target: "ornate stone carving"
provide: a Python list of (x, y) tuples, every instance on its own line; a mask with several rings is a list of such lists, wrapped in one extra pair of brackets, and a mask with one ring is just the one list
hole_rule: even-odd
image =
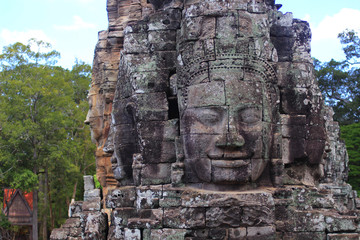
[[(95, 75), (92, 89), (97, 91), (90, 99), (93, 109), (90, 114), (94, 140), (98, 143), (98, 152), (111, 159), (112, 173), (108, 162), (102, 165), (98, 162), (99, 176), (114, 176), (119, 186), (105, 189), (105, 207), (112, 212), (108, 239), (326, 239), (359, 238), (360, 201), (346, 182), (348, 167), (346, 150), (338, 135), (338, 125), (332, 119), (331, 109), (325, 106), (315, 78), (310, 51), (311, 32), (308, 23), (292, 17), (291, 13), (282, 14), (274, 0), (207, 0), (127, 1), (113, 0), (108, 2), (110, 29), (101, 34), (94, 62)], [(113, 72), (117, 77), (110, 81), (102, 77)], [(100, 46), (115, 43), (116, 47), (110, 47), (100, 51)], [(109, 186), (110, 177), (102, 181), (103, 186)], [(110, 131), (104, 131), (99, 125), (109, 126)], [(105, 56), (114, 51), (110, 62)]]

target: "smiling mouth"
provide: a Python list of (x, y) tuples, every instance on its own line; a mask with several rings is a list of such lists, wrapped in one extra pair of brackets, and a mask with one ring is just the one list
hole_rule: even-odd
[(207, 154), (210, 159), (212, 160), (231, 161), (242, 160), (246, 160), (251, 159), (254, 154), (246, 151), (242, 152), (237, 151), (233, 152), (226, 152), (226, 151), (222, 154), (210, 154), (212, 153)]
[(223, 168), (234, 168), (239, 167), (246, 166), (250, 164), (250, 161), (248, 160), (212, 160), (212, 166)]

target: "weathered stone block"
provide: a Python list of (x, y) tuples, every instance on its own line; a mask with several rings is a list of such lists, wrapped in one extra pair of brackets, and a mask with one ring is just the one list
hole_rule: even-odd
[(321, 212), (315, 211), (297, 211), (292, 210), (290, 215), (288, 216), (290, 217), (283, 222), (279, 222), (281, 221), (276, 222), (276, 228), (278, 231), (293, 232), (324, 232), (326, 228), (326, 225), (324, 216)]
[(216, 18), (215, 17), (205, 16), (207, 17), (203, 16), (201, 17), (189, 18), (185, 19), (184, 28), (182, 28), (182, 34), (184, 38), (184, 40), (189, 40), (208, 39), (215, 38), (215, 32), (216, 28), (215, 26), (216, 22)]
[(137, 124), (137, 128), (140, 135), (142, 139), (147, 139), (153, 141), (162, 141), (166, 139), (167, 140), (165, 135), (170, 133), (166, 131), (172, 130), (168, 123), (168, 121), (142, 121)]
[[(143, 158), (143, 163), (147, 164), (148, 163), (154, 164), (157, 163), (172, 163), (176, 161), (175, 144), (173, 141), (159, 141), (148, 139), (144, 139), (141, 143)], [(154, 149), (158, 149), (155, 152)]]
[(131, 207), (135, 207), (136, 193), (135, 187), (128, 186), (130, 187), (123, 187), (119, 188), (109, 191), (109, 192), (107, 196), (106, 206), (109, 208)]
[(168, 120), (168, 104), (166, 95), (163, 91), (158, 93), (136, 94), (135, 97), (137, 103), (136, 114), (136, 118), (140, 121), (164, 121)]
[(281, 62), (291, 62), (293, 59), (293, 47), (295, 43), (295, 38), (293, 37), (271, 37), (272, 42), (277, 50), (278, 56), (278, 61)]
[(203, 208), (175, 208), (171, 209), (164, 209), (164, 227), (173, 228), (198, 228), (205, 227), (205, 209)]
[(320, 232), (296, 232), (292, 233), (290, 232), (286, 232), (282, 237), (283, 240), (291, 240), (295, 239), (308, 240), (320, 240), (329, 239), (327, 238), (326, 237), (326, 233)]
[(256, 1), (252, 0), (254, 1), (249, 1), (248, 6), (248, 11), (251, 13), (263, 13), (267, 10), (267, 6), (266, 5), (265, 0)]
[(310, 164), (318, 164), (322, 161), (324, 153), (325, 145), (325, 140), (307, 140), (306, 143), (306, 152), (308, 156)]
[(131, 218), (135, 217), (137, 216), (137, 212), (136, 208), (117, 208), (113, 210), (111, 216), (111, 222), (114, 226), (119, 227), (126, 227), (128, 224), (128, 219)]
[(156, 186), (154, 187), (138, 187), (136, 191), (137, 198), (136, 199), (136, 203), (137, 209), (154, 208), (158, 208), (159, 206), (159, 200), (162, 196), (162, 186)]
[(84, 220), (86, 223), (84, 229), (84, 239), (91, 240), (99, 239), (97, 240), (103, 240), (107, 239), (108, 222), (106, 213), (101, 213), (99, 212), (95, 213), (93, 212), (85, 215)]
[(179, 198), (169, 198), (165, 197), (167, 198), (163, 198), (159, 200), (159, 206), (163, 208), (180, 207), (181, 205), (181, 199)]
[(249, 207), (254, 206), (254, 207), (261, 206), (267, 206), (271, 209), (274, 205), (274, 200), (271, 194), (266, 192), (257, 191), (251, 192), (227, 192), (228, 194), (217, 193), (210, 191), (206, 191), (202, 192), (192, 191), (193, 192), (188, 192), (182, 196), (182, 207), (220, 207), (245, 206)]
[(143, 167), (141, 172), (142, 180), (142, 185), (148, 185), (155, 184), (153, 185), (162, 184), (166, 184), (171, 183), (171, 164), (169, 163), (162, 163), (158, 164), (147, 164)]
[(328, 240), (356, 240), (360, 239), (360, 234), (356, 233), (339, 233), (335, 234), (328, 234), (327, 237)]
[(147, 53), (149, 50), (148, 34), (146, 33), (129, 33), (125, 35), (124, 42), (124, 51), (129, 54), (130, 53)]
[(70, 203), (69, 209), (69, 213), (68, 215), (69, 217), (73, 217), (76, 214), (80, 214), (78, 213), (82, 212), (82, 206), (83, 202), (81, 201), (77, 201)]
[(176, 50), (176, 31), (174, 30), (168, 30), (166, 31), (151, 31), (148, 33), (148, 37), (151, 51), (167, 51)]
[(83, 177), (84, 179), (84, 191), (93, 190), (95, 188), (94, 183), (94, 181), (93, 176), (88, 175)]
[(99, 198), (101, 197), (100, 189), (94, 189), (92, 190), (84, 191), (84, 201), (86, 201)]
[(69, 228), (56, 228), (58, 229), (53, 229), (53, 231), (51, 233), (50, 239), (53, 240), (62, 240), (67, 239), (67, 238), (69, 234)]
[(181, 11), (178, 9), (168, 9), (156, 14), (152, 15), (150, 18), (148, 26), (149, 31), (166, 30), (175, 30), (179, 28), (180, 26), (181, 15)]
[(305, 139), (307, 131), (307, 128), (304, 124), (303, 126), (299, 125), (283, 125), (282, 128), (282, 136), (288, 138), (290, 138)]
[(215, 82), (193, 85), (188, 88), (188, 107), (193, 107), (212, 106), (216, 105), (221, 106), (225, 104), (225, 86), (223, 81), (215, 81)]
[(124, 238), (127, 239), (137, 240), (141, 240), (141, 231), (138, 229), (131, 229), (125, 228), (124, 233)]
[(228, 229), (229, 233), (229, 238), (230, 240), (241, 239), (245, 239), (246, 237), (247, 232), (246, 228), (230, 228)]
[(264, 226), (262, 227), (248, 227), (247, 230), (247, 238), (245, 239), (253, 240), (251, 239), (257, 240), (264, 239), (275, 239), (275, 234), (276, 230), (274, 226)]
[(297, 138), (283, 138), (282, 141), (282, 159), (285, 165), (286, 164), (291, 163), (295, 161), (297, 159), (302, 159), (306, 158), (306, 153), (305, 151), (306, 143), (305, 139)]
[(68, 239), (81, 239), (82, 229), (81, 227), (78, 227), (74, 228), (70, 228), (69, 234), (70, 238)]
[(135, 72), (130, 75), (130, 82), (132, 87), (133, 93), (137, 93), (139, 94), (143, 93), (158, 92), (165, 92), (167, 89), (169, 85), (167, 73), (163, 71), (158, 71), (156, 72)]
[(98, 198), (92, 198), (91, 200), (85, 201), (84, 202), (82, 208), (83, 211), (100, 211), (101, 209), (101, 201), (100, 197), (96, 197)]
[(64, 228), (77, 228), (81, 226), (81, 223), (80, 218), (70, 218), (68, 219), (67, 219), (65, 223), (61, 226)]
[(346, 232), (355, 231), (357, 228), (357, 224), (358, 218), (355, 216), (344, 216), (336, 215), (333, 215), (329, 216), (325, 216), (326, 228), (328, 232)]
[(107, 240), (124, 240), (124, 229), (119, 227), (120, 226), (110, 226), (108, 234), (108, 236)]
[(222, 227), (233, 228), (241, 226), (241, 220), (243, 213), (242, 208), (238, 206), (234, 206), (232, 207), (214, 207), (206, 209), (206, 226), (209, 228), (215, 228)]
[(227, 6), (227, 2), (221, 1), (216, 0), (216, 1), (209, 2), (205, 1), (197, 1), (193, 3), (187, 2), (185, 2), (185, 15), (186, 17), (207, 16), (217, 16), (225, 14), (228, 10)]
[(161, 209), (140, 209), (142, 210), (138, 210), (138, 216), (134, 218), (129, 218), (128, 221), (128, 226), (131, 228), (142, 228), (140, 229), (149, 228), (162, 228), (163, 220), (163, 210)]
[(185, 236), (186, 232), (186, 230), (184, 229), (169, 229), (163, 228), (165, 229), (149, 229), (150, 234), (147, 235), (147, 237), (144, 237), (144, 240), (161, 240), (165, 239), (174, 240), (183, 240)]

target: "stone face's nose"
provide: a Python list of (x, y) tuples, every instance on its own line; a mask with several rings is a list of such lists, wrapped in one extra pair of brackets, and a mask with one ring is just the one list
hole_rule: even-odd
[(217, 138), (215, 143), (216, 147), (222, 148), (235, 149), (241, 148), (245, 143), (245, 140), (243, 136), (235, 132), (229, 132), (227, 133), (222, 135), (218, 137)]
[(85, 120), (84, 123), (88, 125), (90, 124), (90, 109), (88, 112)]
[(227, 146), (231, 148), (239, 148), (243, 146), (245, 144), (245, 140), (243, 136), (237, 133), (228, 133), (227, 136)]

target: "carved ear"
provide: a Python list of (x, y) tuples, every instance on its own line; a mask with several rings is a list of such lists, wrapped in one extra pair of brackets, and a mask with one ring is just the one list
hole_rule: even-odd
[(173, 1), (171, 0), (148, 0), (154, 7), (156, 10), (160, 9), (167, 4)]

